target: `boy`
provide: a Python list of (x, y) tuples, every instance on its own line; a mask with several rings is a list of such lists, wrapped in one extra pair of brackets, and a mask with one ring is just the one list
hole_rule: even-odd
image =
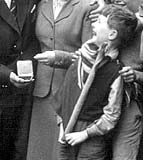
[[(120, 51), (120, 55), (119, 59), (124, 65), (124, 66), (120, 72), (120, 74), (128, 87), (131, 83), (135, 85), (136, 91), (135, 90), (133, 86), (133, 94), (130, 93), (131, 99), (130, 97), (130, 102), (128, 105), (128, 107), (124, 107), (124, 109), (122, 112), (122, 116), (120, 117), (120, 121), (117, 127), (116, 128), (116, 135), (114, 135), (113, 146), (113, 159), (116, 160), (127, 160), (125, 159), (134, 160), (139, 159), (139, 160), (143, 159), (142, 149), (143, 143), (143, 138), (141, 140), (141, 137), (143, 126), (143, 117), (142, 119), (143, 111), (142, 107), (143, 105), (142, 93), (143, 73), (142, 66), (143, 62), (142, 55), (143, 51), (142, 50), (143, 37), (142, 30), (143, 29), (142, 10), (141, 4), (143, 3), (143, 0), (119, 0), (121, 1), (112, 0), (111, 3), (115, 3), (118, 5), (122, 5), (129, 8), (134, 13), (140, 11), (136, 15), (138, 19), (138, 26), (136, 30), (136, 33), (134, 38), (128, 46), (121, 49)], [(91, 15), (92, 21), (97, 17), (97, 16), (93, 11)], [(139, 146), (140, 143), (140, 153), (138, 154)], [(125, 3), (124, 5), (122, 4)]]
[[(65, 78), (64, 84), (58, 95), (59, 95), (61, 107), (57, 111), (63, 119), (64, 129), (67, 125), (75, 105), (84, 86), (87, 78), (90, 73), (93, 64), (97, 56), (104, 53), (105, 55), (101, 60), (97, 68), (94, 79), (91, 85), (81, 110), (78, 116), (78, 118), (71, 133), (65, 134), (63, 139), (60, 139), (61, 144), (60, 147), (60, 160), (79, 160), (83, 159), (88, 160), (102, 160), (106, 159), (105, 140), (105, 135), (113, 129), (117, 123), (120, 116), (123, 93), (123, 85), (122, 80), (118, 73), (121, 68), (121, 64), (119, 63), (117, 59), (119, 52), (119, 48), (132, 38), (132, 36), (137, 25), (137, 20), (135, 16), (130, 12), (126, 9), (122, 9), (121, 7), (110, 6), (104, 10), (102, 15), (99, 16), (98, 21), (93, 24), (93, 38), (81, 47), (80, 53), (81, 51), (81, 56), (69, 69)], [(107, 45), (101, 45), (105, 42), (107, 42)]]

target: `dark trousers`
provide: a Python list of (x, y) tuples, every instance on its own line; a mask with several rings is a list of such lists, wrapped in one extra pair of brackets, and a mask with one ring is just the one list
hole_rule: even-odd
[[(80, 144), (75, 146), (71, 146), (67, 144), (59, 144), (59, 160), (107, 160), (106, 157), (106, 144), (105, 137), (103, 136), (94, 136), (96, 137), (89, 138), (84, 142)], [(86, 122), (78, 121), (74, 130), (75, 132), (84, 130), (90, 123)]]
[(95, 138), (91, 138), (87, 140), (83, 143), (74, 147), (71, 146), (67, 144), (63, 145), (64, 144), (60, 144), (60, 155), (59, 160), (105, 160), (106, 158), (105, 145), (104, 141), (102, 137), (97, 137)]
[(26, 160), (27, 147), (28, 141), (29, 127), (30, 123), (31, 111), (31, 101), (32, 103), (31, 95), (27, 92), (21, 92), (21, 95), (20, 93), (16, 94), (9, 93), (5, 96), (1, 97), (0, 102), (0, 160)]
[[(140, 141), (143, 127), (143, 123), (142, 114), (139, 109), (137, 102), (132, 100), (129, 107), (124, 107), (122, 112), (121, 117), (118, 124), (116, 128), (116, 133), (114, 134), (113, 141), (113, 156), (112, 160), (136, 160), (138, 154)], [(140, 160), (142, 160), (141, 158)]]

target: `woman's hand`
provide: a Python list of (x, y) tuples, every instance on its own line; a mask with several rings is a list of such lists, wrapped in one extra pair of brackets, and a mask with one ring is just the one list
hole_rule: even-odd
[(53, 51), (45, 51), (45, 52), (38, 54), (34, 56), (34, 59), (38, 60), (38, 62), (43, 63), (46, 65), (52, 65), (55, 61), (55, 52)]
[(122, 77), (124, 80), (124, 81), (128, 83), (129, 82), (134, 82), (137, 78), (136, 72), (132, 67), (128, 66), (124, 67), (123, 66), (122, 70), (119, 71), (119, 73)]
[(72, 62), (74, 62), (78, 59), (81, 54), (80, 50), (77, 50), (72, 56)]
[(85, 130), (80, 132), (76, 132), (70, 133), (65, 135), (65, 138), (66, 142), (72, 146), (73, 146), (80, 143), (85, 141), (88, 137), (87, 131)]
[(102, 10), (105, 6), (106, 4), (104, 0), (90, 0), (90, 5), (93, 5), (98, 4), (99, 5), (97, 9), (92, 10), (89, 15), (89, 20), (90, 18), (91, 22), (95, 22), (97, 19)]

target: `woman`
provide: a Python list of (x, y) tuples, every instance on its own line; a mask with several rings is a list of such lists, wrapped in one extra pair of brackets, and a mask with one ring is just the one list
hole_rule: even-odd
[[(40, 62), (44, 62), (38, 64), (37, 77), (34, 92), (34, 101), (29, 142), (28, 160), (34, 159), (51, 160), (57, 160), (56, 154), (57, 146), (58, 128), (55, 119), (55, 115), (54, 110), (50, 101), (51, 98), (56, 92), (63, 81), (66, 70), (72, 62), (72, 57), (77, 58), (77, 54), (73, 56), (73, 52), (80, 48), (83, 42), (87, 40), (91, 37), (91, 33), (90, 22), (88, 18), (88, 15), (91, 8), (89, 4), (91, 2), (88, 0), (42, 0), (39, 6), (36, 27), (36, 33), (37, 37), (40, 41), (42, 54), (35, 57)], [(54, 63), (55, 60), (59, 62), (58, 63)]]

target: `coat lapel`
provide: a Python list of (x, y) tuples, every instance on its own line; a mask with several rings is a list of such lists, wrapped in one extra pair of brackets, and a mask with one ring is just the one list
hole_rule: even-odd
[(56, 22), (60, 21), (65, 18), (66, 18), (72, 13), (74, 5), (75, 5), (80, 2), (78, 1), (80, 0), (69, 0), (69, 1), (63, 8), (59, 14), (56, 20), (54, 21)]
[(9, 9), (4, 1), (5, 0), (0, 0), (0, 15), (13, 29), (19, 33), (20, 33), (17, 23), (15, 20), (14, 16), (11, 14)]
[[(50, 21), (53, 26), (54, 21), (53, 6), (53, 0), (45, 0), (41, 10), (43, 15)], [(78, 1), (80, 0), (70, 0), (64, 7), (60, 13), (55, 21), (56, 22), (57, 22), (65, 18), (66, 18), (72, 13), (74, 5), (75, 5), (80, 2)]]
[(53, 0), (45, 0), (43, 6), (42, 4), (42, 9), (41, 10), (42, 14), (47, 18), (45, 19), (48, 19), (53, 26), (54, 21), (53, 8)]
[(17, 20), (19, 27), (20, 31), (22, 31), (22, 30), (26, 16), (26, 14), (28, 11), (28, 0), (16, 0), (17, 4)]

